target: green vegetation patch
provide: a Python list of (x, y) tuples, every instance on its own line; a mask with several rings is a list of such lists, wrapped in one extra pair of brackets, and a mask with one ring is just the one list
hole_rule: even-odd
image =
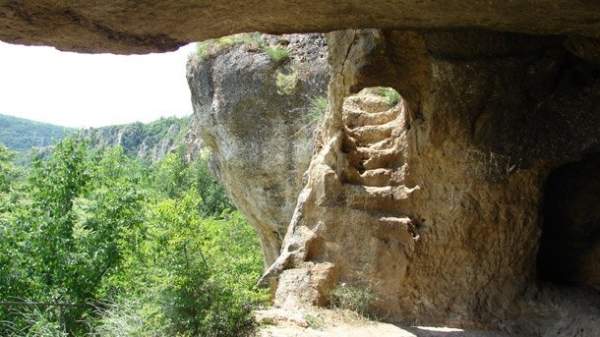
[(208, 172), (208, 153), (191, 163), (186, 161), (183, 151), (176, 151), (154, 165), (129, 156), (121, 146), (96, 150), (80, 139), (67, 138), (56, 145), (46, 158), (38, 158), (20, 173), (11, 163), (12, 155), (4, 147), (0, 147), (0, 285), (0, 298), (13, 304), (0, 306), (0, 336), (15, 337), (39, 336), (44, 337), (184, 336), (239, 337), (252, 336), (256, 325), (251, 311), (269, 297), (254, 286), (262, 271), (263, 263), (259, 241), (253, 229), (229, 201), (222, 187)]
[(328, 100), (326, 96), (320, 96), (311, 98), (308, 114), (309, 121), (312, 123), (317, 123), (321, 121), (326, 113), (328, 109)]
[(377, 298), (369, 286), (351, 285), (342, 283), (333, 290), (331, 296), (331, 303), (334, 308), (336, 308), (353, 311), (362, 316), (368, 317), (370, 304)]
[(278, 45), (274, 45), (276, 46), (269, 46), (264, 48), (265, 53), (274, 61), (277, 62), (282, 62), (288, 59), (290, 55), (288, 54), (290, 53), (288, 48)]
[(201, 61), (214, 56), (236, 45), (246, 45), (251, 49), (260, 50), (267, 54), (274, 62), (282, 62), (290, 58), (290, 51), (287, 47), (278, 44), (270, 46), (261, 33), (256, 32), (254, 33), (244, 33), (226, 36), (220, 38), (205, 40), (196, 44), (196, 53)]
[(402, 98), (401, 96), (395, 89), (387, 87), (378, 87), (375, 92), (386, 100), (386, 103), (391, 107), (392, 107), (398, 104)]
[(290, 70), (292, 71), (286, 72), (280, 70), (276, 72), (275, 76), (276, 84), (278, 91), (279, 95), (291, 95), (295, 93), (297, 84), (299, 79), (298, 77), (298, 73), (295, 69)]

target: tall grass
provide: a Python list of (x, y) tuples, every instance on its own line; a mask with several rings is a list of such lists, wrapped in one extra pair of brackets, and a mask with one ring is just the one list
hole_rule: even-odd
[(367, 286), (358, 286), (342, 283), (333, 290), (331, 296), (331, 303), (334, 308), (349, 310), (355, 312), (361, 316), (368, 317), (369, 313), (369, 308), (371, 304), (376, 298), (376, 297), (371, 288)]
[(196, 54), (201, 61), (215, 55), (233, 46), (242, 44), (248, 46), (253, 49), (257, 49), (262, 51), (270, 57), (274, 62), (282, 62), (290, 58), (290, 51), (287, 47), (279, 45), (269, 45), (261, 33), (255, 32), (257, 33), (244, 33), (226, 36), (219, 38), (206, 40), (201, 42), (197, 42), (196, 47)]

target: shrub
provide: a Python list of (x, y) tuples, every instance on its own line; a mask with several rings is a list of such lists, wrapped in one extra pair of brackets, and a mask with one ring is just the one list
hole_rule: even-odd
[(18, 329), (16, 324), (13, 329), (3, 329), (7, 337), (68, 337), (69, 335), (61, 324), (51, 312), (53, 310), (46, 310), (34, 309), (30, 311), (28, 310), (21, 312), (21, 319), (27, 327), (18, 327)]
[(281, 62), (287, 60), (289, 57), (289, 49), (285, 47), (280, 46), (276, 45), (278, 46), (269, 46), (264, 48), (265, 53), (274, 61), (277, 62)]
[(395, 90), (391, 88), (385, 87), (380, 87), (376, 92), (376, 93), (384, 98), (389, 106), (392, 107), (399, 103), (401, 99), (401, 95)]
[(94, 330), (90, 335), (94, 337), (140, 337), (167, 336), (167, 324), (159, 306), (146, 298), (141, 299), (123, 298), (111, 304), (107, 304), (105, 309), (99, 312), (100, 317), (96, 323)]
[(292, 72), (286, 73), (279, 71), (276, 74), (276, 85), (278, 89), (278, 93), (281, 95), (290, 95), (294, 93), (297, 85), (298, 79), (298, 75), (297, 71), (293, 70)]
[(369, 286), (354, 286), (343, 283), (334, 289), (331, 295), (331, 304), (336, 308), (353, 311), (363, 316), (367, 317), (370, 304), (376, 299), (375, 295)]

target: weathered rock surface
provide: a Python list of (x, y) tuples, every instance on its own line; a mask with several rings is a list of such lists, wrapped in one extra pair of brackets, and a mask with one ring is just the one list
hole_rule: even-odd
[(270, 264), (279, 255), (280, 246), (296, 203), (297, 196), (302, 187), (302, 177), (313, 153), (314, 131), (317, 125), (311, 105), (314, 100), (326, 96), (326, 88), (329, 78), (325, 38), (320, 34), (299, 35), (267, 36), (268, 43), (286, 45), (290, 55), (289, 59), (277, 62), (255, 46), (240, 44), (226, 48), (204, 59), (192, 58), (188, 65), (188, 79), (192, 93), (194, 112), (194, 127), (212, 153), (212, 161), (214, 170), (229, 192), (234, 202), (258, 231), (262, 240), (266, 261)]
[[(329, 87), (330, 112), (326, 117), (317, 153), (313, 158), (287, 232), (286, 225), (301, 179), (300, 158), (308, 154), (306, 138), (296, 141), (299, 118), (290, 118), (293, 108), (307, 106), (306, 98), (279, 95), (272, 75), (279, 70), (290, 80), (290, 64), (273, 63), (263, 54), (239, 46), (201, 62), (190, 63), (190, 78), (196, 112), (207, 132), (199, 132), (216, 153), (215, 168), (240, 207), (261, 234), (268, 262), (274, 260), (284, 233), (285, 239), (279, 256), (266, 275), (266, 279), (279, 279), (276, 302), (283, 307), (325, 303), (337, 282), (369, 286), (378, 297), (370, 309), (392, 321), (431, 322), (504, 330), (514, 336), (597, 336), (600, 329), (600, 306), (596, 289), (598, 277), (598, 227), (595, 185), (579, 180), (595, 171), (594, 153), (600, 151), (600, 42), (600, 7), (593, 1), (547, 0), (352, 1), (289, 1), (199, 2), (117, 1), (100, 4), (96, 1), (62, 2), (40, 0), (28, 2), (6, 1), (0, 5), (0, 40), (29, 44), (49, 44), (65, 49), (93, 52), (107, 51), (129, 53), (171, 50), (187, 42), (242, 31), (292, 32), (377, 27), (385, 30), (355, 30), (334, 32), (328, 41), (333, 78)], [(360, 109), (354, 118), (350, 102), (364, 87), (391, 86), (403, 95), (400, 111), (367, 111), (380, 104), (362, 94), (355, 103)], [(301, 74), (291, 88), (309, 82)], [(273, 130), (286, 130), (273, 136)]]
[(150, 0), (132, 1), (122, 0), (103, 2), (93, 0), (71, 1), (38, 0), (32, 1), (6, 0), (0, 3), (0, 40), (13, 43), (54, 45), (60, 49), (87, 52), (138, 53), (172, 50), (186, 43), (242, 32), (259, 31), (274, 33), (313, 32), (325, 32), (339, 29), (376, 27), (390, 29), (423, 28), (437, 28), (450, 29), (477, 28), (528, 33), (581, 35), (591, 37), (600, 37), (600, 7), (593, 1), (549, 0), (517, 0), (513, 1), (497, 0), (396, 1), (378, 0), (310, 1), (264, 0), (228, 1), (221, 0), (203, 1), (168, 1)]
[[(572, 220), (561, 223), (567, 235), (562, 235), (567, 253), (555, 272), (562, 273), (566, 262), (574, 264), (581, 273), (570, 279), (572, 288), (553, 286), (562, 280), (538, 276), (538, 262), (549, 257), (538, 254), (541, 234), (547, 229), (541, 211), (545, 181), (552, 170), (574, 160), (586, 160), (584, 154), (596, 151), (600, 143), (596, 132), (600, 127), (597, 86), (600, 80), (594, 65), (569, 53), (560, 39), (476, 31), (433, 33), (370, 30), (337, 32), (330, 36), (330, 60), (334, 73), (330, 87), (330, 108), (322, 134), (323, 147), (310, 164), (308, 182), (301, 194), (280, 256), (265, 276), (271, 278), (305, 280), (305, 286), (280, 281), (276, 303), (322, 304), (332, 290), (301, 274), (313, 275), (318, 266), (329, 266), (329, 274), (318, 277), (370, 288), (377, 294), (371, 310), (393, 321), (446, 324), (465, 327), (501, 328), (516, 336), (595, 336), (600, 329), (598, 293), (584, 289), (596, 283), (597, 262), (595, 253), (600, 242), (595, 234), (600, 226), (589, 206), (596, 200), (586, 185), (571, 183), (572, 190), (562, 197), (578, 195), (579, 213), (568, 203), (563, 210)], [(396, 119), (371, 96), (357, 91), (369, 86), (391, 86), (404, 95)], [(315, 289), (311, 298), (303, 291), (294, 298), (294, 289)]]
[(126, 153), (141, 159), (153, 162), (161, 160), (168, 154), (182, 147), (186, 155), (190, 160), (196, 157), (200, 152), (202, 145), (198, 138), (194, 136), (193, 131), (190, 127), (190, 117), (179, 118), (173, 117), (161, 119), (150, 123), (144, 124), (139, 122), (128, 124), (84, 129), (79, 132), (79, 137), (89, 141), (91, 146), (95, 148), (102, 148), (118, 146), (122, 146)]

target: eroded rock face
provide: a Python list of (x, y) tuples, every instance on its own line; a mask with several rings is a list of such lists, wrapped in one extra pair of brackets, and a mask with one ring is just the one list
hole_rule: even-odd
[[(594, 1), (548, 0), (535, 1), (521, 0), (515, 1), (493, 0), (400, 1), (378, 0), (311, 1), (263, 0), (232, 1), (228, 0), (197, 1), (121, 0), (101, 2), (95, 0), (67, 1), (40, 0), (30, 1), (7, 0), (0, 3), (0, 40), (13, 43), (51, 45), (63, 50), (86, 52), (141, 53), (172, 50), (186, 43), (242, 32), (259, 31), (278, 33), (329, 31), (338, 29), (379, 27), (389, 29), (423, 28), (447, 29), (482, 28), (494, 30), (542, 34), (566, 34), (600, 38), (600, 9)], [(589, 44), (576, 37), (575, 48)], [(585, 47), (581, 54), (596, 55)]]
[[(598, 294), (581, 289), (577, 292), (545, 284), (537, 275), (538, 248), (544, 225), (539, 216), (545, 180), (552, 169), (598, 149), (597, 131), (600, 126), (596, 87), (600, 80), (595, 65), (566, 51), (563, 39), (474, 31), (430, 33), (370, 30), (337, 32), (330, 36), (330, 60), (334, 74), (330, 86), (330, 110), (322, 133), (324, 146), (311, 162), (308, 182), (300, 196), (280, 257), (265, 276), (282, 280), (277, 293), (286, 295), (281, 304), (293, 303), (289, 279), (300, 280), (302, 272), (312, 276), (320, 266), (333, 265), (329, 275), (340, 282), (371, 288), (378, 297), (371, 310), (390, 320), (510, 329), (518, 335), (569, 336), (575, 333), (592, 337), (600, 329)], [(369, 86), (391, 86), (403, 95), (398, 114), (380, 108), (382, 103), (364, 93), (352, 95)], [(332, 290), (320, 288), (309, 278), (308, 285), (315, 289), (313, 298), (297, 297), (295, 301), (318, 305)], [(585, 280), (592, 281), (595, 268), (591, 257), (578, 260)], [(353, 100), (361, 108), (358, 116), (350, 117), (357, 112)]]
[(194, 58), (188, 63), (188, 79), (191, 90), (194, 110), (194, 128), (212, 153), (213, 168), (235, 202), (261, 236), (266, 261), (269, 265), (277, 256), (297, 199), (298, 194), (302, 187), (302, 177), (308, 166), (313, 150), (314, 131), (318, 123), (312, 107), (314, 101), (319, 98), (324, 99), (329, 76), (325, 38), (320, 34), (267, 36), (269, 43), (287, 45), (291, 58), (277, 62), (256, 46), (242, 44), (224, 49), (204, 59)]

